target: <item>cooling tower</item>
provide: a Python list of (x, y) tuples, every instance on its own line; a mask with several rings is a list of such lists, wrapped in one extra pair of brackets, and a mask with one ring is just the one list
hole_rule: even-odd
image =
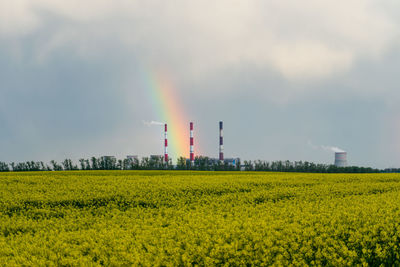
[(334, 161), (335, 166), (340, 167), (346, 167), (347, 165), (347, 152), (335, 152), (335, 163)]

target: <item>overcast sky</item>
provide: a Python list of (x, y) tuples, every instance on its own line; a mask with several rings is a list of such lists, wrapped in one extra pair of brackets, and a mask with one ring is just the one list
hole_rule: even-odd
[(161, 68), (173, 82), (181, 108), (196, 125), (196, 144), (206, 156), (218, 157), (218, 120), (225, 121), (225, 155), (246, 159), (285, 160), (306, 160), (321, 163), (333, 163), (333, 152), (326, 151), (320, 146), (337, 146), (347, 151), (349, 164), (376, 167), (400, 167), (400, 89), (399, 85), (400, 47), (400, 2), (396, 0), (350, 0), (344, 1), (322, 0), (198, 0), (148, 0), (144, 1), (134, 0), (0, 0), (0, 161), (48, 160), (107, 155), (122, 157), (128, 154), (143, 156), (162, 153), (161, 128), (144, 126), (143, 120), (159, 120), (144, 80), (147, 72)]

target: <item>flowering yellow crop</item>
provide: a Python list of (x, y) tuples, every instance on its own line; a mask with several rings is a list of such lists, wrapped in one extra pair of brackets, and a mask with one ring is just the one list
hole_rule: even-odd
[(87, 265), (198, 266), (223, 265), (227, 266), (248, 265), (260, 266), (267, 265), (287, 266), (322, 265), (342, 266), (349, 265), (400, 265), (400, 174), (318, 174), (235, 172), (134, 171), (79, 171), (67, 172), (0, 173), (0, 264), (5, 265), (66, 265), (78, 266)]

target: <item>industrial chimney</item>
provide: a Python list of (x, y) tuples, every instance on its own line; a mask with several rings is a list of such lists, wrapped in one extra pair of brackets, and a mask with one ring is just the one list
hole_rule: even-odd
[(343, 152), (345, 151), (341, 152), (335, 152), (335, 160), (334, 165), (338, 167), (346, 167), (347, 165), (347, 152)]
[(190, 122), (190, 160), (191, 166), (194, 166), (194, 150), (193, 146), (194, 148), (193, 133), (193, 122)]
[(167, 124), (165, 124), (164, 131), (164, 159), (165, 163), (168, 163), (168, 147), (167, 132)]
[(224, 161), (223, 146), (223, 123), (221, 120), (219, 123), (219, 159), (220, 161)]

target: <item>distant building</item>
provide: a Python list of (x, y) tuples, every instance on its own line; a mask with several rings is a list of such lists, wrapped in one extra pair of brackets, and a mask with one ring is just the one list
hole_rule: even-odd
[(116, 160), (116, 157), (114, 156), (102, 156), (101, 159), (105, 160), (103, 161), (110, 160)]
[(139, 159), (137, 155), (128, 155), (126, 158), (128, 162), (132, 163), (133, 164), (139, 164)]
[(224, 161), (224, 163), (230, 166), (235, 166), (236, 168), (237, 164), (240, 164), (240, 158), (225, 158)]
[(163, 159), (164, 156), (162, 155), (150, 155), (150, 160), (154, 160)]
[[(225, 164), (229, 166), (233, 166), (236, 167), (239, 163), (240, 165), (240, 158), (226, 158), (223, 160), (224, 164)], [(221, 161), (217, 158), (211, 158), (209, 159), (210, 163), (215, 164), (217, 164)]]
[(160, 162), (164, 163), (165, 162), (165, 158), (164, 155), (150, 155), (150, 161), (155, 162)]

